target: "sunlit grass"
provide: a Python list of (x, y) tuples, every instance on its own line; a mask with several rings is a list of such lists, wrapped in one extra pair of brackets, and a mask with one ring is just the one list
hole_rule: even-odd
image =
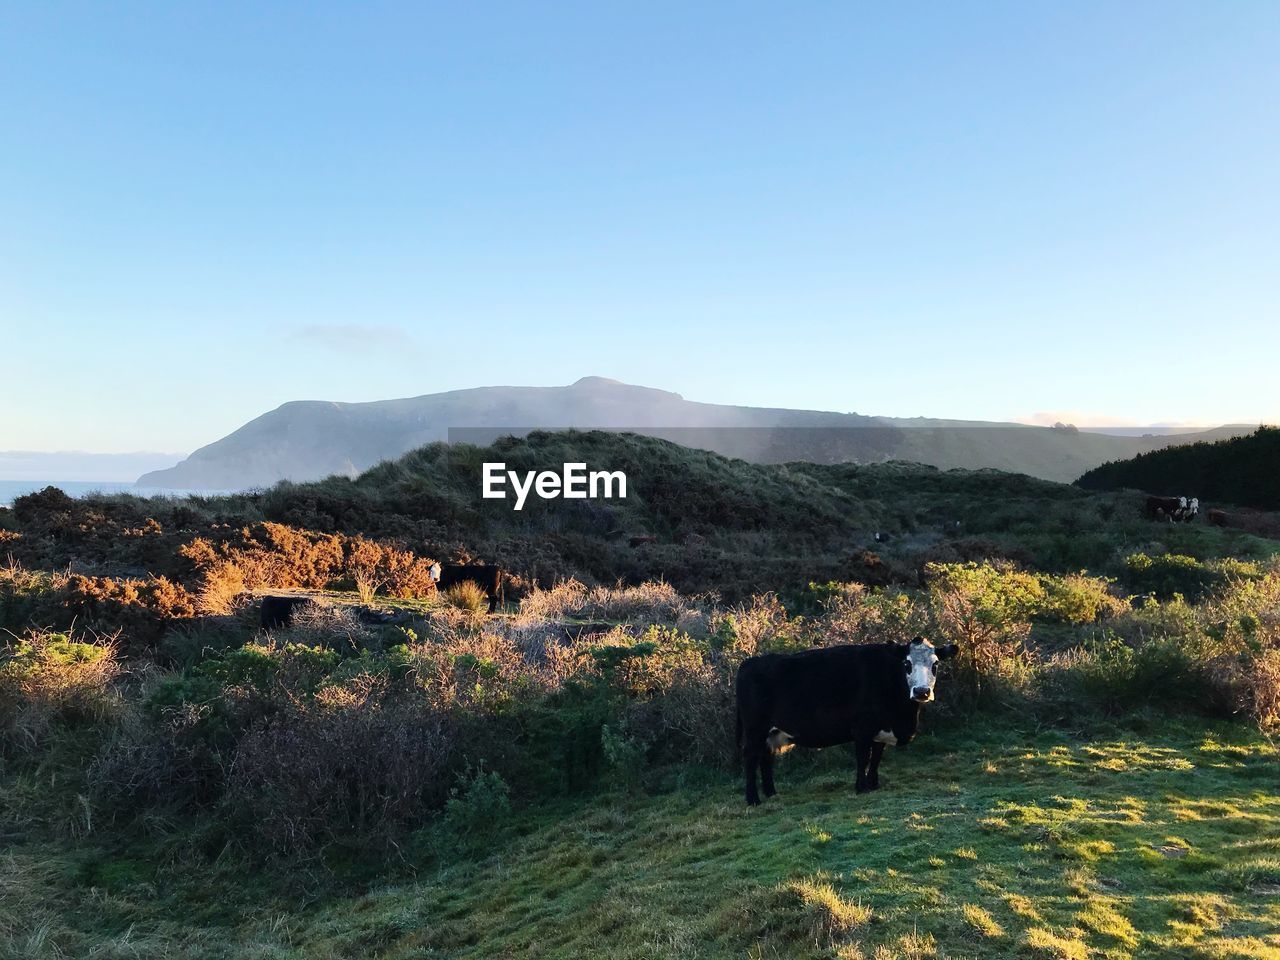
[[(978, 729), (966, 736), (931, 734), (885, 760), (883, 789), (857, 797), (841, 750), (780, 763), (780, 796), (753, 810), (742, 804), (728, 774), (675, 770), (667, 787), (655, 794), (564, 801), (517, 815), (508, 842), (477, 861), (425, 863), (416, 877), (347, 897), (330, 885), (320, 903), (286, 897), (233, 861), (214, 868), (125, 861), (89, 846), (58, 851), (16, 852), (1, 862), (0, 945), (36, 943), (35, 957), (119, 951), (125, 931), (131, 956), (281, 957), (819, 957), (1280, 958), (1280, 794), (1276, 789), (1277, 750), (1254, 732), (1224, 724), (1205, 734), (1190, 727), (1076, 743), (1061, 734)], [(1098, 766), (1099, 756), (1124, 764)]]

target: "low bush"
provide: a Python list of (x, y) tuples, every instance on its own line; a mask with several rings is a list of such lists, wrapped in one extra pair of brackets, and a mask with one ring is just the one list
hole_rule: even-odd
[(150, 576), (144, 579), (95, 577), (72, 574), (58, 592), (57, 600), (65, 612), (64, 616), (98, 631), (117, 631), (133, 644), (154, 645), (171, 621), (193, 618), (197, 613), (196, 599), (183, 587), (164, 577)]
[(255, 836), (277, 852), (301, 852), (327, 842), (363, 837), (392, 838), (422, 819), (446, 795), (446, 771), (454, 745), (448, 718), (423, 700), (393, 689), (386, 678), (365, 674), (341, 684), (324, 687), (312, 700), (296, 702), (246, 735), (237, 747), (228, 785), (228, 800)]
[(481, 766), (477, 768), (468, 767), (460, 774), (446, 801), (442, 822), (444, 841), (454, 852), (471, 853), (490, 846), (505, 833), (511, 817), (510, 790), (502, 776)]
[(969, 708), (1001, 704), (1025, 690), (1031, 654), (1027, 646), (1032, 619), (1043, 606), (1048, 595), (1038, 577), (1018, 570), (1006, 562), (930, 565), (927, 569), (930, 616), (935, 631), (934, 642), (956, 643), (960, 650), (948, 677), (949, 702)]
[(236, 529), (212, 530), (182, 545), (178, 551), (199, 585), (200, 596), (213, 611), (239, 591), (272, 588), (338, 589), (362, 588), (370, 600), (377, 592), (404, 599), (434, 594), (435, 585), (430, 573), (432, 561), (401, 548), (357, 535), (321, 533), (265, 521)]
[(684, 629), (696, 631), (705, 619), (702, 598), (685, 598), (670, 584), (659, 581), (647, 581), (634, 586), (619, 584), (613, 587), (589, 587), (577, 580), (566, 580), (549, 589), (531, 591), (520, 602), (519, 617), (547, 620), (581, 619), (651, 624), (677, 625)]
[(1256, 564), (1229, 559), (1202, 562), (1190, 556), (1168, 553), (1152, 556), (1140, 552), (1126, 557), (1125, 583), (1135, 594), (1147, 594), (1163, 600), (1179, 594), (1193, 603), (1237, 580), (1259, 578), (1263, 573)]
[(0, 650), (0, 754), (33, 753), (58, 727), (92, 725), (118, 709), (119, 699), (114, 684), (122, 672), (113, 641), (79, 642), (61, 633), (31, 632)]
[[(344, 606), (317, 605), (269, 636), (234, 618), (192, 620), (179, 672), (143, 671), (130, 702), (120, 707), (113, 649), (41, 634), (9, 650), (0, 674), (6, 753), (33, 752), (55, 732), (93, 724), (86, 790), (98, 816), (129, 817), (157, 810), (212, 811), (263, 850), (311, 855), (333, 842), (396, 842), (438, 813), (438, 837), (450, 851), (470, 849), (467, 810), (592, 788), (603, 779), (635, 790), (666, 764), (732, 765), (735, 756), (733, 680), (745, 657), (836, 643), (905, 642), (917, 634), (961, 645), (960, 660), (943, 668), (936, 710), (940, 724), (955, 712), (1018, 710), (1046, 721), (1080, 723), (1089, 712), (1116, 716), (1147, 708), (1247, 715), (1265, 729), (1280, 722), (1280, 668), (1274, 644), (1280, 619), (1280, 571), (1261, 567), (1231, 575), (1196, 605), (1180, 597), (1129, 604), (1098, 577), (1029, 573), (1003, 562), (932, 565), (925, 589), (877, 588), (837, 581), (817, 587), (793, 614), (771, 593), (731, 606), (673, 597), (663, 584), (641, 590), (561, 585), (551, 591), (530, 591), (515, 617), (479, 617), (443, 603), (421, 610), (411, 624), (366, 627)], [(14, 574), (11, 583), (39, 593), (49, 586)], [(16, 720), (15, 703), (32, 711)]]
[(476, 583), (468, 581), (458, 583), (444, 591), (443, 596), (446, 603), (458, 609), (473, 613), (479, 613), (488, 609), (488, 597), (484, 589)]
[(1035, 613), (1036, 619), (1065, 624), (1090, 624), (1102, 619), (1119, 615), (1129, 610), (1129, 603), (1113, 594), (1111, 581), (1079, 573), (1062, 576), (1042, 575), (1040, 581), (1045, 595)]

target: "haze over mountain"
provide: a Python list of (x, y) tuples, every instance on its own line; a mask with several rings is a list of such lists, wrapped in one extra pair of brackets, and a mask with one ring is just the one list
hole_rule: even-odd
[(337, 474), (353, 475), (424, 444), (448, 439), (485, 443), (504, 433), (521, 434), (537, 428), (596, 428), (628, 430), (760, 463), (800, 460), (829, 463), (910, 460), (940, 467), (995, 468), (1066, 482), (1099, 464), (1179, 442), (1239, 434), (1249, 429), (1226, 427), (1172, 436), (1124, 437), (1061, 428), (920, 418), (893, 418), (819, 411), (721, 405), (689, 401), (675, 393), (592, 376), (563, 387), (483, 387), (408, 398), (362, 403), (290, 401), (197, 451), (175, 466), (142, 474), (138, 485), (190, 489), (228, 489), (270, 485), (282, 479), (301, 481)]

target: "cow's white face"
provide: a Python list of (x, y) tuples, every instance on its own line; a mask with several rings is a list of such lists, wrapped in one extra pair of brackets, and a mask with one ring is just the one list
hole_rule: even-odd
[(1190, 512), (1194, 513), (1198, 512), (1199, 502), (1198, 498), (1192, 498), (1189, 503), (1189, 508)]
[(934, 699), (934, 689), (937, 677), (938, 663), (953, 656), (958, 652), (958, 648), (953, 644), (937, 648), (929, 641), (922, 637), (916, 637), (911, 643), (900, 648), (904, 652), (903, 669), (906, 675), (908, 697), (923, 704)]

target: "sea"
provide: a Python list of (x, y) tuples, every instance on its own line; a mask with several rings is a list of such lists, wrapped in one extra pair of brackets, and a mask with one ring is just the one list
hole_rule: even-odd
[(161, 496), (179, 498), (195, 495), (202, 496), (224, 495), (235, 491), (223, 490), (194, 490), (157, 487), (141, 487), (129, 482), (44, 480), (10, 480), (0, 479), (0, 506), (9, 506), (15, 498), (51, 486), (57, 487), (72, 497), (81, 497), (94, 493), (128, 493), (142, 497)]

